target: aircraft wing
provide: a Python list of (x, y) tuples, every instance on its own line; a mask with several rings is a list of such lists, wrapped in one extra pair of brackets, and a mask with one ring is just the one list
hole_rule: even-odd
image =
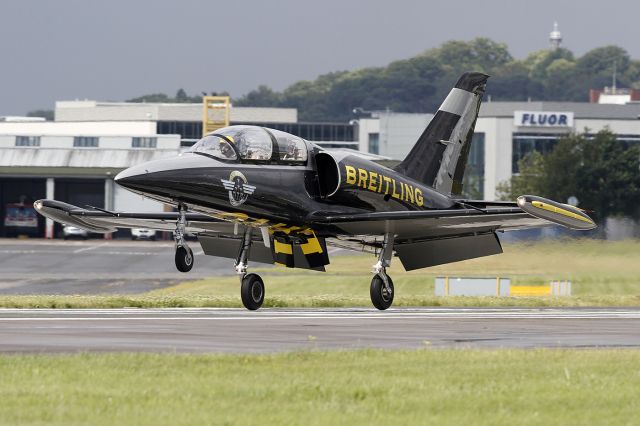
[(394, 233), (398, 239), (412, 239), (430, 237), (447, 237), (496, 231), (538, 228), (553, 225), (560, 225), (577, 230), (589, 230), (597, 227), (592, 219), (578, 208), (536, 196), (523, 195), (515, 202), (493, 202), (460, 200), (456, 201), (458, 208), (434, 210), (375, 212), (357, 214), (332, 215), (320, 213), (312, 214), (310, 220), (320, 224), (333, 226), (341, 233), (353, 235), (382, 235), (388, 233)]
[(488, 203), (460, 201), (461, 208), (437, 210), (380, 212), (349, 215), (312, 215), (311, 220), (319, 225), (328, 226), (336, 233), (337, 237), (326, 242), (330, 245), (356, 250), (375, 252), (381, 248), (382, 236), (386, 234), (395, 234), (394, 250), (406, 269), (410, 270), (500, 253), (503, 250), (495, 232), (502, 231), (538, 228), (558, 224), (574, 229), (591, 229), (596, 226), (591, 219), (578, 209), (538, 197), (524, 196), (519, 198), (518, 203)]
[(346, 235), (365, 235), (378, 236), (392, 231), (398, 239), (405, 239), (452, 236), (483, 232), (492, 232), (500, 230), (510, 230), (536, 228), (553, 225), (553, 222), (535, 217), (525, 212), (515, 204), (481, 209), (482, 210), (469, 208), (438, 210), (412, 211), (376, 212), (352, 215), (341, 215), (317, 217), (312, 218), (314, 222), (335, 227), (337, 231)]
[[(33, 204), (37, 211), (43, 215), (55, 221), (85, 229), (91, 232), (102, 233), (114, 232), (118, 228), (145, 228), (166, 231), (174, 231), (178, 217), (178, 212), (135, 213), (131, 212), (112, 212), (82, 208), (55, 200), (39, 200)], [(190, 233), (199, 233), (208, 232), (233, 234), (234, 224), (226, 221), (222, 221), (203, 214), (195, 213), (186, 213), (186, 231)]]
[[(91, 232), (102, 233), (114, 232), (118, 228), (144, 228), (168, 231), (175, 231), (178, 212), (137, 213), (127, 212), (113, 212), (82, 208), (55, 200), (40, 200), (33, 203), (36, 210), (46, 217), (58, 222), (82, 228)], [(329, 262), (324, 238), (315, 236), (311, 230), (303, 243), (280, 242), (276, 236), (269, 238), (268, 243), (264, 243), (264, 235), (255, 231), (252, 236), (253, 243), (248, 257), (250, 261), (270, 264), (281, 263), (287, 266), (307, 269), (324, 270), (324, 266)], [(237, 236), (233, 222), (219, 220), (204, 214), (194, 213), (186, 213), (186, 232), (198, 234), (198, 240), (205, 254), (220, 257), (235, 259), (239, 251), (242, 240), (241, 233)]]

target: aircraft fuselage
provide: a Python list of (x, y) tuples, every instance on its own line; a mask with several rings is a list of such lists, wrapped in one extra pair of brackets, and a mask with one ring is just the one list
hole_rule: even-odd
[(450, 208), (454, 203), (450, 198), (426, 186), (377, 163), (344, 152), (328, 153), (309, 143), (309, 155), (305, 165), (281, 164), (277, 162), (244, 162), (226, 161), (191, 152), (187, 152), (175, 157), (146, 163), (129, 168), (116, 176), (116, 182), (128, 189), (153, 199), (175, 205), (184, 203), (194, 210), (232, 220), (238, 216), (247, 222), (268, 223), (282, 223), (300, 226), (310, 226), (309, 214), (319, 212), (338, 214), (353, 214), (377, 211), (394, 211)]

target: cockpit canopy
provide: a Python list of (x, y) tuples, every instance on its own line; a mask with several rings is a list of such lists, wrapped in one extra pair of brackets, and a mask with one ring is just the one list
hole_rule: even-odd
[(307, 159), (307, 146), (303, 139), (281, 131), (255, 126), (231, 126), (214, 131), (203, 138), (191, 147), (188, 151), (206, 154), (224, 160), (236, 160), (265, 162), (304, 163)]

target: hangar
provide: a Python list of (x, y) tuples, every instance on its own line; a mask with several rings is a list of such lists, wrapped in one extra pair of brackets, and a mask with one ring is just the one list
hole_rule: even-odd
[[(119, 210), (127, 209), (145, 212), (163, 211), (166, 207), (156, 202), (144, 199), (113, 184), (113, 177), (122, 170), (136, 164), (176, 154), (200, 138), (203, 131), (203, 103), (193, 104), (104, 102), (85, 100), (56, 102), (54, 121), (24, 117), (0, 117), (0, 237), (19, 235), (58, 237), (62, 229), (50, 221), (45, 222), (32, 208), (33, 201), (42, 198), (53, 198), (79, 206), (91, 205), (100, 208)], [(357, 149), (358, 143), (354, 139), (354, 125), (347, 123), (310, 123), (298, 122), (296, 108), (229, 107), (227, 124), (248, 124), (265, 126), (293, 133), (329, 149)]]

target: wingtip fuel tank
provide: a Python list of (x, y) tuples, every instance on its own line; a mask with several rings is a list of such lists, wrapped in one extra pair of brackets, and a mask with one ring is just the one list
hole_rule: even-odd
[(528, 195), (518, 197), (517, 202), (518, 206), (524, 211), (535, 217), (542, 219), (576, 230), (589, 230), (598, 227), (591, 218), (581, 210), (576, 207), (536, 196)]

